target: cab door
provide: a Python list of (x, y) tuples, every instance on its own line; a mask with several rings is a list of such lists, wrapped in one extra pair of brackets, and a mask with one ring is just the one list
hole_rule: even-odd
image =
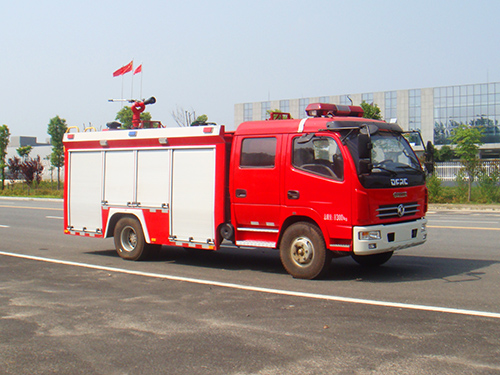
[(335, 248), (343, 248), (351, 237), (351, 229), (352, 221), (351, 204), (352, 198), (351, 183), (346, 169), (348, 165), (346, 155), (343, 155), (339, 140), (331, 135), (301, 134), (297, 135), (289, 135), (288, 144), (290, 155), (285, 173), (285, 205), (290, 214), (308, 216), (329, 232), (330, 241), (326, 246), (336, 244)]
[(275, 246), (279, 230), (280, 206), (280, 167), (277, 155), (280, 155), (281, 141), (281, 135), (275, 136), (235, 136), (235, 151), (232, 156), (232, 176), (230, 186), (230, 193), (232, 205), (233, 223), (236, 229), (235, 238), (237, 245), (255, 245), (271, 247)]

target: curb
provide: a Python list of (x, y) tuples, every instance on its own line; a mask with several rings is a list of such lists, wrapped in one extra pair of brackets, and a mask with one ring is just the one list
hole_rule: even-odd
[(449, 204), (442, 203), (438, 204), (429, 204), (429, 210), (439, 210), (462, 211), (469, 211), (490, 212), (500, 212), (500, 205), (492, 205), (484, 204), (486, 205), (470, 204)]

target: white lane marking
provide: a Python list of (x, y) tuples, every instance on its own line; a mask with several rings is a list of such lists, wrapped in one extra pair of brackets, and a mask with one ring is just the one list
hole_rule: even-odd
[(124, 269), (77, 262), (54, 259), (28, 255), (4, 252), (0, 250), (0, 255), (64, 265), (66, 265), (131, 275), (186, 282), (204, 285), (208, 285), (257, 292), (298, 297), (359, 304), (396, 308), (455, 314), (491, 318), (500, 319), (500, 313), (462, 309), (433, 306), (381, 301), (346, 297), (293, 291), (229, 283), (177, 276)]
[(468, 223), (473, 224), (478, 223), (497, 224), (500, 222), (498, 221), (486, 221), (476, 220), (472, 221), (468, 220), (453, 220), (437, 219), (433, 219), (430, 221), (435, 222), (453, 222)]
[(0, 228), (8, 228), (11, 226), (5, 225), (1, 225), (0, 223)]
[(19, 206), (10, 206), (0, 205), (0, 207), (4, 207), (21, 209), (25, 209), (40, 210), (48, 210), (57, 211), (61, 211), (64, 209), (60, 208), (41, 207), (37, 207)]
[(46, 216), (46, 218), (50, 219), (54, 219), (63, 220), (63, 217), (53, 216)]

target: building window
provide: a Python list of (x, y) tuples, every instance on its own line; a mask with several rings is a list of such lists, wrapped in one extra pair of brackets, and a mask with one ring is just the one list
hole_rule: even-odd
[(338, 104), (343, 105), (351, 105), (352, 103), (348, 95), (341, 95), (340, 98), (340, 103)]
[(279, 102), (280, 107), (281, 108), (279, 108), (281, 112), (289, 113), (290, 111), (290, 109), (289, 100), (280, 100), (280, 104)]
[(453, 129), (462, 124), (481, 127), (484, 135), (482, 141), (484, 143), (500, 143), (500, 128), (499, 124), (500, 116), (500, 83), (491, 83), (487, 84), (480, 84), (456, 86), (442, 87), (434, 88), (434, 144), (447, 144), (451, 143), (450, 139)]
[(388, 91), (390, 92), (385, 92), (385, 111), (384, 116), (387, 121), (389, 121), (392, 119), (396, 119), (397, 117), (397, 91)]
[(244, 106), (244, 116), (243, 120), (246, 121), (252, 121), (253, 117), (253, 104), (251, 103), (245, 103)]
[(303, 118), (307, 117), (307, 115), (305, 111), (307, 106), (309, 105), (309, 99), (302, 98), (304, 99), (299, 99), (299, 118)]
[(373, 99), (373, 93), (364, 93), (366, 94), (362, 94), (362, 101), (363, 101), (369, 104), (372, 104), (374, 100)]
[(421, 131), (421, 89), (415, 89), (413, 90), (409, 90), (409, 126), (410, 130), (416, 130)]
[(330, 103), (330, 99), (329, 96), (323, 96), (319, 98), (319, 102), (322, 103)]
[(270, 116), (271, 104), (268, 100), (267, 102), (262, 102), (261, 105), (261, 120), (265, 120), (269, 118)]

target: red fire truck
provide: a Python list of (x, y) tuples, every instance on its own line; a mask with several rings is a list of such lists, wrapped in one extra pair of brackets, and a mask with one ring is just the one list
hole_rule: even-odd
[(426, 239), (427, 192), (424, 173), (417, 157), (398, 125), (364, 118), (362, 107), (318, 103), (310, 104), (306, 110), (308, 117), (292, 120), (288, 114), (272, 114), (270, 120), (244, 122), (234, 131), (226, 131), (224, 126), (212, 124), (174, 128), (144, 128), (139, 120), (139, 114), (150, 101), (134, 103), (134, 128), (122, 130), (114, 122), (105, 131), (71, 132), (64, 136), (65, 156), (64, 228), (66, 234), (102, 238), (113, 237), (118, 254), (124, 259), (135, 260), (143, 259), (151, 249), (163, 245), (212, 250), (218, 250), (225, 239), (238, 247), (261, 247), (279, 249), (282, 265), (293, 277), (310, 279), (320, 277), (328, 268), (333, 257), (350, 255), (361, 265), (379, 266), (389, 260), (394, 251), (423, 243)]

